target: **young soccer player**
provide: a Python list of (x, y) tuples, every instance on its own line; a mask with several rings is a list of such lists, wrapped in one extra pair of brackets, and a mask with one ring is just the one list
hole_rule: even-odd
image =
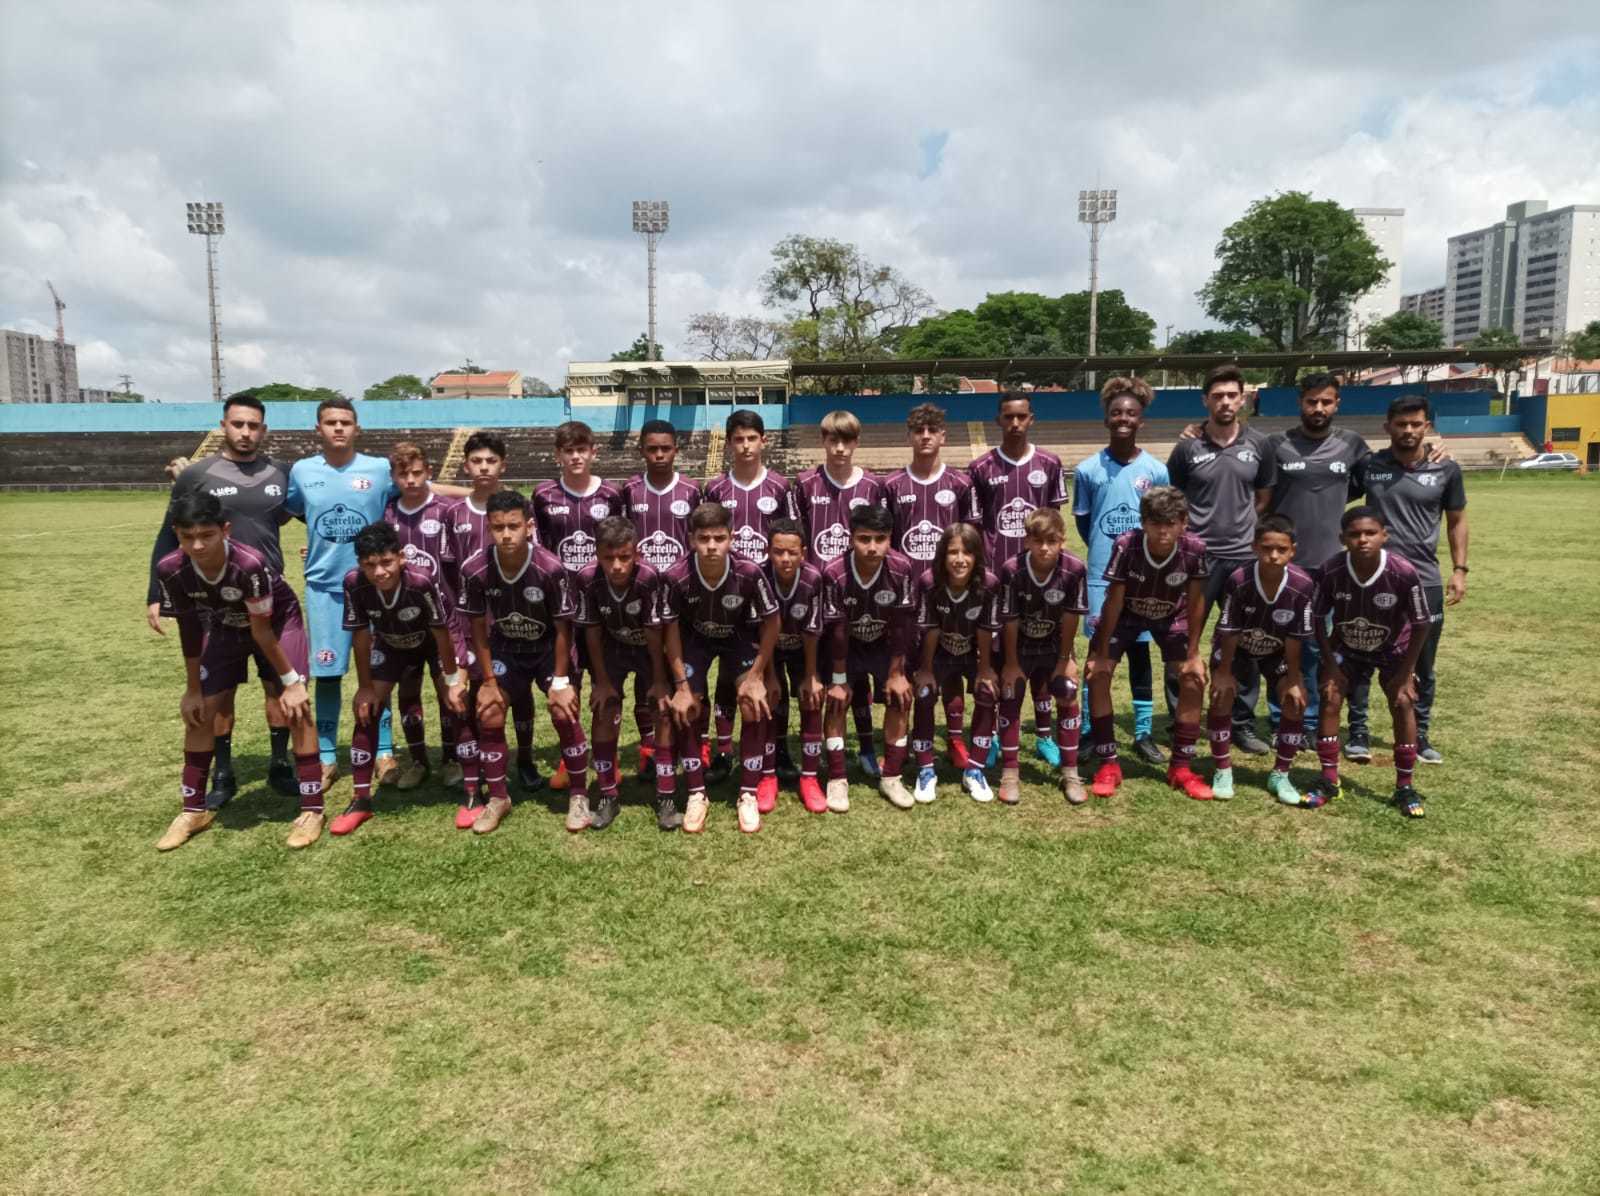
[(1188, 506), (1182, 492), (1171, 486), (1149, 488), (1140, 502), (1141, 528), (1118, 537), (1104, 576), (1109, 584), (1099, 626), (1091, 643), (1086, 673), (1090, 691), (1092, 739), (1099, 764), (1090, 789), (1097, 796), (1111, 796), (1122, 782), (1113, 722), (1110, 684), (1117, 662), (1132, 642), (1147, 631), (1160, 649), (1169, 674), (1177, 673), (1179, 692), (1167, 782), (1196, 800), (1208, 800), (1212, 791), (1191, 769), (1207, 675), (1200, 652), (1207, 568), (1204, 543), (1185, 529)]
[[(597, 559), (580, 570), (575, 586), (576, 622), (587, 642), (586, 658), (594, 684), (591, 698), (594, 771), (599, 794), (591, 812), (591, 829), (602, 830), (614, 820), (619, 810), (617, 752), (625, 682), (632, 676), (636, 701), (654, 706), (668, 697), (662, 661), (658, 590), (660, 575), (639, 557), (637, 530), (627, 518), (609, 517), (598, 524), (595, 531)], [(675, 830), (682, 822), (671, 800), (658, 804), (658, 824), (662, 830)], [(671, 768), (670, 743), (661, 758)]]
[[(918, 775), (914, 793), (907, 793), (903, 785), (891, 785), (898, 776), (885, 776), (882, 790), (894, 806), (910, 808), (914, 802), (929, 803), (936, 799), (937, 783), (933, 752), (934, 709), (939, 696), (970, 685), (974, 696), (973, 747), (986, 751), (994, 723), (999, 681), (992, 664), (993, 640), (999, 629), (999, 581), (985, 567), (982, 534), (968, 522), (954, 522), (945, 529), (937, 543), (932, 567), (922, 573), (916, 589), (916, 632), (917, 670), (912, 680), (915, 696), (912, 745), (917, 757)], [(989, 802), (994, 796), (981, 769), (969, 762), (962, 774), (962, 783), (974, 801)], [(1010, 803), (1017, 800), (1014, 783)]]
[[(580, 723), (578, 694), (571, 680), (573, 600), (570, 576), (551, 552), (532, 543), (526, 500), (516, 490), (502, 490), (488, 498), (486, 519), (492, 546), (463, 563), (458, 605), (469, 620), (474, 654), (471, 703), (479, 736), (476, 747), (490, 798), (468, 825), (476, 834), (494, 831), (512, 807), (506, 784), (505, 716), (507, 709), (531, 708), (531, 687), (537, 685), (545, 696), (571, 782), (566, 823), (568, 831), (579, 832), (589, 825), (587, 790), (588, 745)], [(464, 826), (458, 811), (457, 827)]]
[(824, 724), (829, 771), (826, 802), (829, 811), (848, 812), (849, 800), (844, 761), (844, 713), (851, 700), (851, 681), (857, 677), (871, 681), (877, 702), (885, 704), (884, 730), (886, 750), (878, 788), (894, 804), (903, 806), (907, 798), (901, 776), (908, 747), (907, 722), (914, 693), (906, 672), (907, 651), (914, 634), (916, 576), (911, 562), (889, 548), (893, 525), (886, 508), (864, 504), (850, 513), (851, 551), (829, 563), (824, 570), (824, 625), (828, 634), (829, 684)]
[[(674, 692), (667, 709), (678, 731), (677, 756), (683, 762), (688, 798), (683, 825), (685, 833), (700, 833), (704, 828), (708, 807), (700, 741), (711, 664), (733, 679), (740, 715), (741, 784), (737, 807), (739, 829), (753, 834), (762, 828), (757, 796), (763, 770), (767, 720), (771, 715), (766, 681), (779, 631), (778, 606), (761, 567), (733, 553), (729, 509), (716, 502), (703, 502), (690, 516), (693, 555), (669, 569), (660, 592), (665, 663)], [(658, 783), (664, 787), (674, 781), (658, 767)]]
[(257, 551), (229, 540), (229, 528), (220, 501), (208, 493), (185, 494), (171, 508), (171, 524), (180, 546), (157, 561), (156, 576), (164, 607), (177, 619), (188, 682), (179, 707), (185, 730), (185, 760), (180, 786), (183, 808), (158, 842), (158, 850), (171, 851), (211, 825), (216, 813), (205, 806), (205, 784), (212, 760), (214, 719), (238, 685), (246, 680), (252, 659), (267, 691), (291, 729), (301, 806), (286, 842), (297, 850), (318, 841), (324, 824), (322, 771), (305, 683), (307, 639), (298, 601), (286, 582)]
[[(1355, 505), (1341, 517), (1341, 538), (1346, 550), (1325, 563), (1315, 576), (1318, 598), (1313, 620), (1321, 648), (1322, 686), (1317, 748), (1323, 778), (1302, 796), (1301, 806), (1316, 808), (1340, 795), (1338, 727), (1343, 703), (1355, 685), (1368, 680), (1375, 671), (1389, 701), (1394, 726), (1396, 787), (1392, 800), (1407, 818), (1423, 818), (1425, 809), (1412, 783), (1417, 758), (1416, 667), (1429, 635), (1430, 612), (1421, 577), (1410, 561), (1386, 548), (1387, 528), (1376, 508)], [(1331, 616), (1332, 632), (1325, 626)]]
[(359, 565), (344, 577), (344, 628), (352, 633), (358, 688), (353, 701), (354, 726), (351, 747), (353, 799), (345, 811), (333, 820), (329, 831), (336, 836), (349, 834), (373, 816), (372, 783), (378, 712), (386, 708), (392, 689), (407, 676), (421, 677), (425, 669), (433, 674), (441, 707), (456, 715), (464, 710), (465, 681), (457, 658), (462, 654), (451, 632), (450, 611), (438, 582), (424, 568), (409, 564), (400, 535), (388, 522), (371, 524), (356, 536), (353, 547)]
[(1078, 622), (1088, 609), (1087, 574), (1084, 562), (1064, 549), (1065, 524), (1058, 510), (1043, 507), (1030, 513), (1025, 522), (1024, 550), (1001, 568), (1000, 581), (1004, 658), (1000, 687), (1000, 727), (1002, 754), (1001, 800), (1013, 804), (1019, 799), (1019, 737), (1024, 692), (1045, 690), (1053, 696), (1056, 719), (1054, 739), (1059, 755), (1059, 783), (1067, 803), (1080, 806), (1087, 797), (1078, 769), (1081, 728), (1076, 638)]
[[(779, 696), (774, 708), (772, 736), (782, 737), (775, 761), (776, 775), (783, 776), (783, 764), (792, 762), (787, 740), (791, 696), (800, 704), (801, 763), (798, 769), (799, 795), (805, 809), (816, 814), (826, 810), (826, 802), (817, 778), (822, 742), (822, 690), (818, 660), (823, 582), (821, 569), (805, 560), (803, 531), (796, 521), (781, 518), (769, 525), (768, 560), (763, 569), (779, 606), (780, 628), (774, 656), (774, 675)], [(758, 809), (764, 804), (758, 789)]]
[(1256, 563), (1236, 569), (1226, 581), (1213, 640), (1208, 730), (1215, 769), (1210, 785), (1215, 798), (1228, 799), (1234, 795), (1231, 759), (1232, 709), (1238, 682), (1235, 666), (1240, 651), (1253, 658), (1254, 671), (1274, 689), (1282, 712), (1276, 734), (1276, 759), (1266, 787), (1282, 804), (1299, 805), (1300, 796), (1290, 781), (1289, 770), (1303, 739), (1303, 722), (1307, 701), (1301, 668), (1303, 643), (1312, 636), (1311, 622), (1317, 589), (1311, 576), (1292, 562), (1297, 547), (1294, 523), (1285, 515), (1266, 515), (1257, 520), (1253, 544)]

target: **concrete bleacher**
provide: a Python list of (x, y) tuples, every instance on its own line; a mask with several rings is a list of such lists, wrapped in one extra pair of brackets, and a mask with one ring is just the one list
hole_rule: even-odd
[(168, 488), (164, 467), (173, 457), (192, 455), (202, 438), (191, 432), (107, 433), (10, 434), (0, 438), (0, 485), (45, 489), (113, 489)]

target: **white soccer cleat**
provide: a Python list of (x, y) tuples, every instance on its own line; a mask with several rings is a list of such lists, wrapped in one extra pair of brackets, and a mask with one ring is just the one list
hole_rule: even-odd
[(962, 784), (973, 800), (982, 803), (987, 803), (993, 801), (994, 795), (982, 770), (974, 766), (964, 771), (962, 778)]
[(836, 813), (848, 812), (850, 808), (848, 781), (842, 778), (828, 781), (826, 796), (826, 804), (828, 811)]
[(914, 797), (915, 802), (923, 804), (933, 803), (937, 796), (937, 775), (935, 769), (930, 766), (920, 770), (915, 786)]

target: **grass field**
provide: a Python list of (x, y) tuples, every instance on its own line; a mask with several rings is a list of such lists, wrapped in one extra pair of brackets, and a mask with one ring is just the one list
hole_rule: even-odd
[[(787, 796), (760, 836), (740, 837), (724, 803), (701, 838), (661, 836), (641, 803), (604, 834), (566, 836), (554, 811), (529, 801), (487, 839), (450, 830), (453, 800), (431, 788), (344, 840), (292, 855), (282, 845), (292, 803), (264, 789), (266, 737), (255, 698), (241, 701), (236, 753), (244, 789), (214, 829), (170, 856), (152, 849), (177, 807), (181, 667), (175, 635), (159, 641), (143, 625), (144, 570), (161, 500), (149, 495), (0, 497), (0, 910), (0, 1192), (533, 1192), (1600, 1192), (1600, 833), (1596, 829), (1600, 712), (1600, 484), (1589, 478), (1471, 478), (1472, 593), (1446, 624), (1435, 740), (1448, 764), (1418, 772), (1429, 817), (1409, 824), (1387, 806), (1388, 760), (1349, 775), (1343, 801), (1316, 813), (1273, 806), (1249, 766), (1232, 804), (1186, 802), (1136, 767), (1119, 797), (1071, 811), (1034, 761), (1020, 808), (980, 807), (948, 788), (935, 806), (901, 814), (858, 785), (849, 816), (809, 817)], [(554, 739), (540, 714), (544, 765)]]

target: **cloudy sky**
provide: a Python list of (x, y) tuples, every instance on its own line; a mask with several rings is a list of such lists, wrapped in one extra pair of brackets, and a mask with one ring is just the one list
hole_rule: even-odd
[(62, 292), (84, 386), (109, 386), (124, 371), (150, 396), (176, 402), (210, 397), (203, 247), (183, 229), (183, 202), (211, 198), (228, 206), (219, 276), (228, 388), (275, 380), (359, 391), (394, 372), (428, 373), (468, 356), (485, 367), (521, 369), (560, 384), (566, 361), (605, 358), (644, 327), (644, 244), (629, 228), (632, 198), (670, 199), (673, 224), (660, 253), (660, 334), (670, 356), (692, 312), (758, 310), (757, 281), (774, 242), (793, 231), (848, 239), (923, 285), (944, 308), (971, 306), (991, 290), (1068, 291), (1087, 286), (1087, 240), (1074, 218), (1079, 187), (1118, 186), (1120, 216), (1102, 244), (1103, 281), (1178, 330), (1205, 325), (1193, 296), (1208, 274), (1218, 233), (1255, 198), (1292, 187), (1356, 205), (1405, 207), (1404, 289), (1442, 283), (1445, 236), (1495, 221), (1511, 201), (1600, 202), (1600, 26), (1589, 3), (1134, 3), (623, 4), (437, 3), (154, 3), (147, 0), (0, 0), (0, 325), (41, 332), (53, 326), (46, 277)]

